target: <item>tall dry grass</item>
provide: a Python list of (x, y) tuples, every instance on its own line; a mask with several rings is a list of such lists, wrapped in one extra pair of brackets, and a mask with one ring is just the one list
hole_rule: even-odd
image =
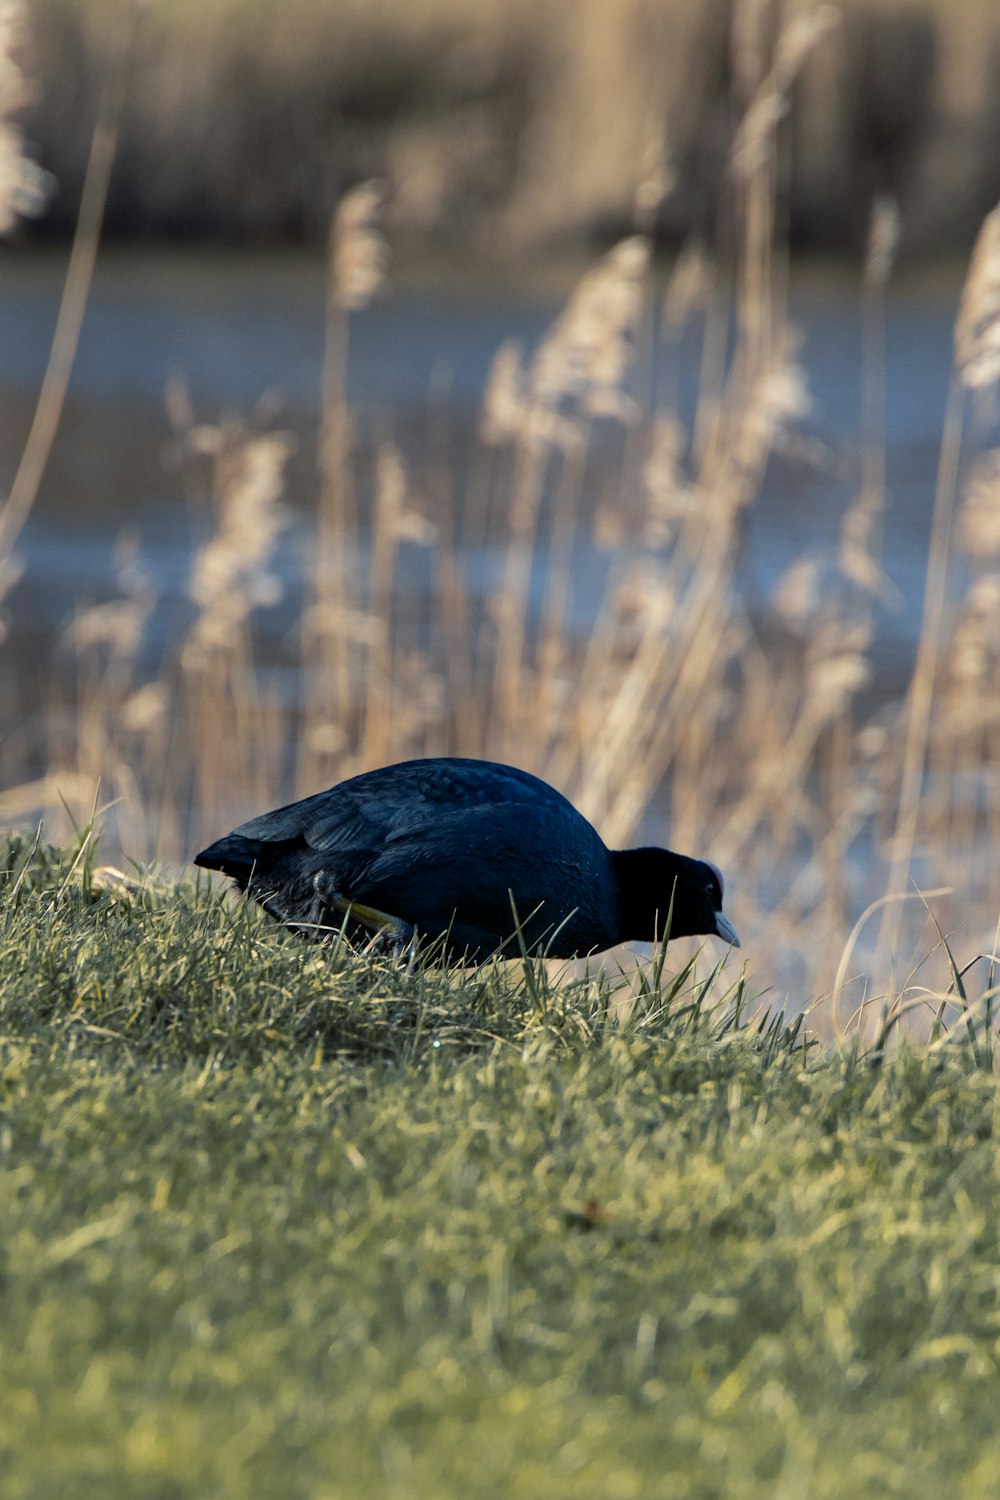
[[(800, 557), (764, 604), (749, 613), (736, 586), (745, 529), (774, 455), (793, 440), (811, 399), (787, 305), (784, 124), (796, 75), (836, 23), (826, 6), (799, 15), (773, 38), (750, 27), (752, 6), (740, 6), (733, 42), (744, 113), (731, 131), (725, 232), (715, 255), (691, 248), (656, 297), (646, 233), (651, 202), (670, 187), (669, 171), (639, 163), (635, 228), (587, 273), (536, 350), (499, 349), (483, 400), (476, 452), (463, 485), (445, 463), (417, 484), (388, 432), (369, 463), (356, 443), (348, 386), (351, 327), (380, 289), (387, 270), (382, 187), (364, 183), (340, 204), (331, 227), (326, 361), (306, 595), (294, 657), (279, 681), (258, 668), (254, 610), (281, 592), (273, 557), (287, 519), (281, 500), (289, 437), (261, 426), (201, 423), (179, 389), (169, 403), (179, 449), (200, 474), (215, 524), (190, 573), (191, 626), (151, 671), (140, 647), (155, 596), (134, 552), (120, 554), (120, 600), (80, 616), (69, 634), (80, 672), (74, 738), (39, 786), (7, 797), (7, 817), (64, 801), (85, 821), (99, 778), (108, 832), (133, 856), (177, 859), (243, 817), (388, 760), (444, 752), (509, 759), (559, 784), (614, 845), (645, 836), (715, 858), (730, 874), (731, 906), (753, 967), (797, 1007), (810, 1000), (835, 1008), (835, 1026), (880, 1009), (884, 1029), (906, 1015), (941, 1017), (958, 982), (952, 958), (995, 950), (1000, 586), (1000, 458), (973, 450), (963, 407), (997, 380), (996, 220), (988, 220), (972, 262), (956, 329), (956, 371), (945, 415), (923, 634), (908, 695), (873, 718), (860, 705), (886, 585), (879, 554), (884, 504), (884, 303), (899, 229), (893, 205), (875, 203), (862, 284), (864, 362), (859, 485), (846, 503), (837, 558)], [(670, 374), (682, 336), (701, 338), (701, 395), (693, 422), (682, 422)], [(969, 587), (955, 592), (954, 518), (971, 565)], [(486, 542), (499, 561), (484, 590), (471, 560)], [(406, 587), (420, 557), (428, 564), (417, 611)]]

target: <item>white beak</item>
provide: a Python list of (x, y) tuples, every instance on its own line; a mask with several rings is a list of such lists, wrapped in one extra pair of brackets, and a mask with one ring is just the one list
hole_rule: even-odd
[(739, 948), (741, 945), (739, 937), (734, 927), (723, 913), (720, 911), (715, 913), (716, 934), (732, 947)]

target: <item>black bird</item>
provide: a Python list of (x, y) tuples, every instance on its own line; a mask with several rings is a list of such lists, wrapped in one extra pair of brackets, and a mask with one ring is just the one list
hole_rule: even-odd
[(662, 937), (669, 921), (670, 938), (711, 933), (738, 947), (738, 935), (722, 911), (723, 879), (714, 865), (655, 847), (610, 852), (589, 822), (556, 790), (535, 776), (506, 765), (469, 759), (435, 758), (403, 762), (359, 775), (335, 787), (248, 821), (198, 854), (194, 864), (226, 874), (278, 920), (309, 936), (344, 928), (355, 942), (381, 933), (400, 948), (415, 936), (444, 939), (449, 958), (477, 960), (518, 953), (517, 925), (525, 943), (559, 959), (587, 954), (627, 941), (652, 941)]

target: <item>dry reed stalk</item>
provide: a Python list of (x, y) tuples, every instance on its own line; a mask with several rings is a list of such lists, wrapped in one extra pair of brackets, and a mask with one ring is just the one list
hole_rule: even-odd
[[(808, 408), (804, 379), (791, 357), (791, 341), (782, 324), (775, 333), (770, 252), (773, 235), (773, 181), (771, 139), (756, 135), (758, 149), (750, 166), (739, 158), (762, 117), (763, 105), (749, 115), (734, 155), (736, 179), (746, 187), (743, 208), (750, 227), (741, 244), (740, 337), (724, 400), (717, 403), (717, 415), (700, 429), (698, 482), (682, 499), (691, 521), (671, 566), (637, 585), (651, 593), (636, 616), (643, 622), (637, 643), (589, 734), (579, 736), (587, 746), (578, 795), (583, 811), (600, 816), (612, 840), (628, 833), (641, 808), (640, 784), (648, 794), (679, 756), (679, 740), (698, 741), (687, 729), (721, 674), (730, 635), (730, 609), (727, 599), (733, 522), (757, 489), (769, 453), (785, 428)], [(774, 64), (760, 95), (787, 90), (806, 52), (826, 26), (825, 14), (808, 27), (793, 25), (779, 39)], [(631, 764), (632, 775), (619, 778), (609, 805), (607, 789), (616, 783), (614, 767)], [(674, 594), (677, 607), (665, 603)]]
[(1000, 207), (987, 216), (977, 238), (962, 293), (955, 329), (955, 371), (949, 390), (940, 452), (929, 561), (917, 658), (907, 700), (906, 731), (897, 816), (890, 861), (888, 892), (898, 892), (909, 876), (917, 836), (931, 722), (941, 662), (946, 591), (963, 433), (964, 391), (983, 391), (1000, 379)]
[[(978, 734), (998, 723), (997, 687), (1000, 664), (1000, 570), (979, 571), (970, 588), (956, 622), (948, 665), (952, 692), (945, 729), (949, 738), (954, 741), (970, 733)], [(986, 756), (975, 756), (975, 763), (986, 764)]]
[(608, 801), (607, 817), (619, 841), (631, 836), (650, 800), (669, 773), (671, 816), (671, 841), (681, 849), (705, 848), (710, 825), (718, 820), (721, 803), (712, 798), (713, 782), (721, 794), (731, 767), (718, 765), (713, 776), (710, 753), (721, 736), (727, 739), (733, 730), (731, 706), (723, 680), (725, 670), (739, 652), (735, 634), (723, 634), (716, 657), (703, 659), (710, 672), (698, 701), (697, 712), (684, 719), (675, 716), (673, 688), (660, 700), (658, 713), (651, 712), (639, 725), (634, 762), (628, 777), (616, 781), (614, 795)]
[(372, 517), (372, 565), (369, 582), (369, 613), (372, 624), (364, 667), (364, 700), (361, 704), (360, 765), (380, 765), (387, 757), (387, 748), (391, 741), (390, 718), (393, 683), (391, 677), (393, 610), (393, 568), (397, 545), (393, 522), (394, 512), (402, 510), (406, 497), (406, 476), (397, 450), (384, 445), (376, 460), (375, 512)]
[(474, 613), (471, 606), (458, 548), (453, 539), (440, 542), (435, 554), (437, 590), (440, 608), (442, 658), (448, 665), (449, 690), (446, 721), (440, 749), (442, 753), (459, 745), (463, 753), (477, 758), (488, 756), (489, 748), (484, 735), (483, 717), (477, 697)]
[[(676, 636), (667, 647), (663, 622), (648, 632), (620, 678), (618, 692), (603, 704), (587, 770), (591, 779), (580, 800), (602, 808), (602, 825), (613, 839), (631, 831), (644, 803), (637, 787), (649, 795), (670, 768), (675, 816), (672, 828), (694, 830), (694, 822), (676, 814), (702, 805), (699, 793), (706, 783), (705, 747), (734, 734), (727, 694), (717, 690), (726, 664), (747, 653), (745, 635), (732, 627), (727, 601), (732, 522), (758, 490), (768, 456), (809, 404), (804, 377), (791, 356), (793, 343), (786, 327), (763, 331), (775, 316), (769, 301), (750, 318), (741, 320), (744, 342), (731, 371), (725, 402), (716, 402), (716, 416), (705, 422), (706, 381), (699, 400), (698, 481), (693, 488), (666, 477), (667, 505), (676, 510), (682, 538), (679, 602), (672, 614)], [(844, 707), (868, 671), (855, 641), (813, 669), (813, 688), (796, 738), (793, 762), (784, 761), (785, 740), (765, 750), (760, 731), (781, 716), (762, 714), (746, 726), (750, 734), (744, 745), (746, 762), (788, 766), (788, 776), (751, 786), (741, 795), (753, 805), (747, 826), (788, 823), (789, 807), (807, 806), (800, 793), (825, 725), (845, 724)], [(754, 279), (741, 279), (741, 299), (757, 295)], [(616, 776), (613, 767), (628, 760), (629, 773)], [(719, 792), (727, 780), (724, 773), (714, 780)], [(757, 252), (748, 239), (743, 255)], [(765, 680), (778, 689), (765, 664)], [(668, 461), (672, 444), (665, 439)]]
[[(904, 745), (897, 811), (890, 852), (887, 892), (899, 894), (909, 878), (917, 837), (931, 724), (940, 667), (948, 571), (951, 554), (952, 527), (963, 433), (963, 399), (961, 382), (957, 376), (952, 379), (949, 390), (940, 449), (928, 565), (916, 661), (907, 696)], [(884, 908), (879, 947), (884, 947), (891, 910)]]
[(648, 243), (636, 235), (614, 247), (579, 283), (565, 309), (537, 349), (526, 380), (517, 439), (516, 464), (508, 521), (509, 535), (502, 585), (492, 604), (497, 633), (491, 721), (491, 740), (513, 746), (519, 738), (519, 709), (526, 681), (525, 650), (528, 598), (539, 510), (553, 450), (580, 443), (579, 428), (565, 413), (572, 406), (586, 419), (600, 416), (628, 420), (634, 410), (625, 388), (649, 255)]
[(663, 552), (675, 543), (684, 527), (692, 518), (695, 490), (682, 471), (687, 435), (682, 425), (670, 411), (654, 418), (648, 437), (648, 450), (642, 473), (643, 509), (641, 523), (641, 539), (643, 547), (649, 552)]
[[(661, 306), (659, 330), (670, 356), (665, 374), (660, 374), (651, 352), (650, 364), (657, 373), (661, 389), (652, 392), (649, 410), (654, 424), (679, 422), (681, 364), (680, 347), (685, 328), (698, 313), (704, 315), (705, 323), (702, 338), (702, 368), (699, 383), (698, 419), (706, 422), (708, 410), (721, 390), (721, 376), (717, 382), (709, 379), (709, 371), (718, 371), (717, 356), (723, 357), (727, 335), (723, 334), (721, 344), (717, 338), (718, 310), (714, 270), (701, 247), (691, 242), (681, 250), (668, 279)], [(655, 324), (651, 321), (651, 327), (655, 335)], [(694, 448), (698, 446), (696, 433)]]
[(198, 614), (183, 643), (180, 660), (194, 760), (198, 804), (206, 820), (225, 815), (228, 801), (241, 793), (271, 793), (270, 778), (265, 772), (268, 747), (264, 713), (253, 663), (248, 624), (253, 610), (279, 602), (284, 586), (271, 565), (277, 541), (289, 518), (281, 503), (285, 469), (293, 444), (287, 432), (248, 433), (238, 426), (217, 427), (203, 423), (186, 434), (188, 451), (208, 457), (212, 464), (212, 499), (216, 516), (216, 531), (195, 555), (187, 589)]
[(767, 71), (771, 52), (775, 5), (773, 0), (737, 0), (733, 7), (730, 36), (730, 52), (736, 101), (745, 111), (758, 92)]
[(717, 446), (725, 418), (725, 399), (730, 339), (730, 300), (720, 283), (721, 279), (714, 265), (710, 263), (705, 298), (706, 303), (697, 388), (698, 396), (692, 431), (691, 451), (694, 465), (699, 473), (705, 472), (708, 457)]
[(654, 232), (658, 213), (662, 205), (676, 187), (676, 175), (665, 144), (662, 126), (658, 128), (651, 122), (646, 131), (645, 140), (633, 201), (632, 219), (635, 233), (650, 239)]
[(307, 685), (314, 690), (306, 710), (305, 758), (298, 768), (298, 784), (312, 782), (318, 769), (314, 753), (319, 728), (333, 720), (347, 736), (353, 696), (350, 623), (357, 613), (357, 592), (350, 568), (349, 551), (358, 531), (350, 469), (351, 423), (347, 387), (350, 315), (364, 310), (384, 287), (389, 258), (388, 246), (379, 225), (387, 191), (384, 183), (375, 180), (361, 183), (342, 198), (331, 220), (322, 406), (319, 455), (319, 496), (316, 555), (312, 578), (313, 622), (319, 627), (317, 636), (303, 646), (312, 664), (307, 673)]
[[(462, 563), (463, 538), (467, 525), (480, 525), (489, 450), (482, 442), (474, 442), (465, 498), (460, 501), (453, 470), (454, 434), (448, 410), (439, 393), (430, 414), (426, 470), (421, 487), (421, 506), (430, 518), (425, 523), (430, 579), (426, 647), (436, 685), (441, 681), (442, 664), (447, 664), (447, 698), (441, 688), (442, 708), (433, 723), (427, 717), (427, 704), (434, 694), (420, 693), (421, 710), (414, 709), (413, 719), (424, 718), (421, 743), (428, 753), (449, 754), (457, 744), (467, 747), (464, 753), (480, 757), (488, 751), (482, 740), (483, 726), (473, 679), (475, 660), (475, 614), (470, 602), (471, 580), (464, 575)], [(411, 673), (402, 677), (412, 701)], [(469, 510), (470, 504), (479, 510), (475, 522)]]
[(993, 449), (980, 455), (970, 471), (958, 520), (958, 538), (962, 549), (978, 567), (993, 567), (1000, 561), (1000, 449)]
[(16, 558), (9, 555), (0, 557), (0, 647), (4, 644), (8, 631), (7, 617), (3, 609), (4, 600), (9, 592), (15, 587), (23, 575), (24, 569), (23, 564)]
[(936, 780), (947, 801), (944, 835), (955, 861), (966, 859), (979, 838), (990, 844), (994, 830), (990, 809), (996, 801), (995, 769), (1000, 745), (1000, 503), (1000, 449), (982, 454), (971, 468), (958, 516), (958, 546), (970, 558), (972, 581), (955, 617), (944, 668), (944, 711), (936, 731), (938, 759)]
[(209, 456), (214, 463), (213, 496), (217, 520), (215, 533), (197, 552), (189, 581), (189, 594), (199, 613), (183, 647), (181, 662), (184, 671), (199, 672), (211, 656), (232, 651), (253, 609), (277, 603), (284, 591), (279, 577), (270, 568), (279, 535), (288, 523), (288, 515), (280, 503), (284, 490), (284, 470), (293, 447), (290, 434), (282, 431), (250, 436), (239, 429), (206, 425), (195, 428), (189, 439), (193, 450)]
[[(508, 339), (499, 346), (491, 362), (479, 414), (471, 475), (467, 489), (456, 546), (469, 556), (478, 558), (479, 566), (475, 572), (466, 569), (473, 594), (485, 599), (495, 591), (490, 572), (490, 538), (498, 519), (496, 513), (502, 497), (504, 481), (520, 460), (518, 441), (527, 431), (526, 379), (521, 343)], [(467, 635), (466, 642), (470, 657), (479, 662), (492, 657), (495, 629), (488, 609), (479, 625), (474, 642)], [(468, 743), (485, 742), (488, 727), (477, 713), (478, 728)]]
[(822, 790), (816, 800), (823, 815), (819, 836), (819, 857), (822, 867), (822, 900), (819, 906), (823, 947), (823, 970), (831, 973), (836, 962), (843, 933), (849, 921), (848, 855), (852, 844), (871, 815), (872, 804), (866, 796), (855, 766), (855, 735), (851, 715), (845, 711), (831, 723), (820, 768)]
[(662, 305), (662, 327), (668, 339), (674, 343), (692, 315), (697, 312), (707, 312), (712, 304), (714, 289), (714, 273), (702, 247), (696, 243), (690, 243), (683, 248), (678, 256), (666, 285)]
[(752, 756), (743, 799), (717, 833), (717, 846), (728, 863), (737, 863), (763, 823), (770, 819), (786, 820), (790, 801), (804, 784), (822, 735), (845, 721), (845, 713), (855, 695), (871, 678), (865, 652), (871, 635), (865, 622), (852, 625), (833, 613), (814, 627), (808, 639), (802, 675), (803, 696), (788, 730), (770, 754)]
[(561, 706), (565, 701), (564, 685), (569, 653), (567, 614), (571, 596), (574, 553), (579, 521), (579, 498), (583, 492), (589, 448), (586, 436), (565, 453), (561, 464), (548, 543), (548, 565), (544, 588), (537, 655), (542, 699), (537, 709), (542, 753), (547, 760), (547, 748), (557, 736), (562, 720)]
[[(785, 701), (777, 693), (769, 662), (754, 646), (752, 636), (742, 624), (733, 620), (720, 646), (718, 668), (695, 712), (679, 723), (665, 714), (650, 739), (647, 775), (652, 776), (669, 766), (670, 837), (681, 850), (707, 849), (717, 861), (724, 856), (719, 833), (725, 826), (725, 811), (745, 795), (746, 767), (719, 753), (720, 745), (739, 745), (748, 763), (766, 759), (782, 747), (787, 729)], [(749, 887), (749, 861), (745, 855), (740, 868), (745, 897)], [(739, 688), (735, 694), (731, 679), (738, 662)]]
[[(429, 452), (420, 505), (432, 519), (424, 523), (431, 586), (426, 634), (433, 688), (419, 693), (420, 707), (413, 710), (413, 721), (423, 720), (421, 745), (429, 753), (451, 753), (458, 744), (468, 756), (488, 756), (489, 748), (483, 739), (484, 723), (475, 680), (477, 615), (471, 596), (474, 585), (471, 568), (463, 568), (464, 537), (485, 523), (490, 450), (481, 440), (474, 443), (465, 496), (459, 497), (453, 468), (454, 432), (445, 404), (436, 402), (429, 428)], [(432, 721), (428, 714), (428, 705), (439, 692), (442, 710)], [(412, 673), (403, 676), (412, 703)], [(447, 694), (442, 681), (446, 672)]]
[(349, 328), (348, 313), (333, 294), (328, 297), (319, 460), (320, 487), (313, 592), (324, 627), (318, 639), (319, 657), (316, 674), (329, 684), (319, 703), (311, 707), (325, 718), (331, 707), (341, 722), (346, 722), (350, 697), (349, 637), (342, 625), (351, 611), (353, 595), (349, 577), (348, 548), (353, 512), (349, 459), (351, 436), (347, 391)]
[(879, 198), (872, 206), (862, 285), (862, 408), (861, 481), (858, 497), (845, 515), (841, 530), (840, 549), (840, 570), (873, 602), (887, 584), (879, 562), (885, 494), (885, 294), (896, 253), (900, 231), (899, 211), (893, 200)]
[[(82, 610), (65, 630), (62, 641), (72, 654), (76, 665), (76, 713), (71, 780), (91, 789), (83, 803), (93, 802), (93, 789), (100, 784), (113, 801), (120, 834), (125, 824), (135, 820), (129, 818), (139, 804), (126, 809), (118, 805), (131, 760), (138, 766), (148, 758), (147, 734), (159, 727), (157, 723), (139, 725), (133, 701), (137, 692), (137, 665), (152, 610), (157, 602), (157, 594), (140, 559), (137, 539), (125, 533), (118, 542), (115, 564), (118, 598)], [(86, 820), (88, 808), (78, 803), (78, 815)], [(145, 845), (144, 837), (133, 846), (137, 851)]]
[[(639, 491), (646, 445), (644, 426), (657, 407), (658, 364), (656, 354), (658, 323), (653, 277), (645, 274), (638, 284), (638, 303), (633, 318), (631, 362), (634, 368), (630, 383), (634, 394), (622, 414), (624, 425), (624, 446), (618, 490), (618, 504), (623, 513), (633, 508), (633, 496)], [(640, 176), (633, 211), (633, 227), (644, 244), (651, 245), (659, 208), (676, 187), (676, 176), (669, 159), (662, 121), (659, 130), (648, 134), (644, 166)]]
[[(886, 594), (887, 582), (879, 561), (885, 500), (885, 292), (899, 237), (899, 215), (894, 203), (880, 198), (873, 204), (862, 280), (861, 471), (859, 492), (841, 519), (838, 566), (841, 578), (824, 591), (829, 602), (824, 612), (816, 595), (818, 572), (802, 573), (802, 581), (814, 594), (796, 622), (803, 633), (824, 620), (820, 633), (839, 635), (844, 645), (825, 661), (807, 651), (804, 669), (812, 681), (813, 704), (840, 674), (842, 701), (823, 729), (823, 747), (818, 738), (810, 754), (816, 757), (823, 821), (818, 840), (823, 873), (820, 919), (829, 963), (835, 962), (849, 908), (845, 871), (849, 847), (859, 829), (854, 768), (854, 735), (849, 706), (870, 675), (865, 655), (871, 639), (876, 602)], [(797, 609), (792, 595), (797, 580), (792, 569), (775, 599), (776, 611), (791, 620)]]
[[(725, 452), (707, 452), (704, 463), (710, 478), (700, 477), (691, 505), (692, 527), (696, 519), (701, 535), (692, 542), (674, 616), (678, 628), (673, 634), (658, 627), (649, 630), (622, 677), (591, 755), (590, 782), (581, 794), (585, 811), (599, 788), (610, 783), (612, 766), (626, 756), (628, 745), (656, 747), (655, 758), (645, 758), (646, 775), (654, 787), (674, 757), (678, 727), (688, 724), (706, 687), (720, 673), (730, 621), (729, 575), (732, 520), (759, 485), (765, 462), (779, 434), (809, 404), (802, 371), (783, 359), (760, 375), (743, 410), (729, 412), (738, 428)], [(627, 836), (629, 811), (636, 804), (634, 787), (619, 792), (616, 805), (608, 810), (612, 839)]]
[(741, 290), (737, 308), (740, 321), (740, 344), (734, 364), (735, 388), (748, 387), (758, 378), (759, 369), (775, 358), (768, 336), (782, 324), (774, 299), (777, 289), (774, 261), (777, 184), (777, 130), (789, 110), (791, 89), (810, 52), (839, 20), (838, 12), (830, 5), (817, 5), (803, 10), (783, 25), (776, 42), (770, 67), (761, 81), (735, 133), (729, 159), (730, 173), (738, 194), (742, 237), (740, 260)]
[[(516, 460), (518, 440), (526, 430), (525, 375), (522, 346), (518, 340), (508, 339), (499, 346), (491, 362), (478, 417), (471, 469), (455, 534), (457, 548), (479, 559), (481, 565), (475, 574), (468, 573), (470, 588), (484, 597), (491, 591), (488, 552), (488, 544), (498, 520), (496, 513), (505, 481)], [(481, 652), (483, 645), (481, 641), (476, 649)]]
[[(584, 777), (589, 763), (591, 784), (591, 817), (600, 817), (607, 801), (607, 782), (593, 788), (598, 773), (592, 765), (593, 748), (606, 723), (615, 685), (636, 643), (628, 622), (634, 620), (636, 598), (631, 582), (635, 561), (625, 548), (621, 514), (615, 509), (599, 507), (595, 515), (593, 546), (608, 554), (608, 579), (603, 596), (597, 602), (594, 622), (588, 639), (582, 643), (582, 656), (576, 674), (577, 689), (570, 698), (558, 741), (550, 747), (549, 774), (560, 785), (574, 788), (574, 800), (584, 796)], [(632, 637), (623, 649), (624, 637)]]
[(521, 345), (515, 340), (506, 340), (498, 349), (492, 362), (484, 393), (479, 422), (479, 434), (483, 442), (489, 447), (516, 442), (523, 433), (527, 418), (525, 388)]
[[(652, 573), (626, 579), (625, 588), (634, 592), (629, 611), (640, 626), (635, 647), (602, 709), (599, 722), (590, 726), (578, 797), (581, 810), (589, 817), (599, 817), (610, 841), (620, 841), (631, 831), (620, 811), (614, 812), (608, 800), (608, 789), (618, 781), (618, 796), (623, 797), (622, 778), (616, 777), (616, 769), (633, 761), (651, 724), (662, 721), (664, 712), (673, 712), (672, 694), (679, 658), (686, 644), (670, 626), (683, 620), (663, 577)], [(634, 785), (628, 800), (634, 803)]]
[(24, 133), (13, 116), (36, 98), (34, 89), (17, 60), (27, 29), (25, 7), (17, 0), (5, 0), (0, 9), (0, 235), (7, 235), (21, 218), (39, 216), (45, 209), (54, 186), (53, 179), (27, 155)]
[[(796, 359), (799, 342), (798, 332), (785, 320), (768, 335), (771, 353), (757, 365), (734, 414), (730, 416), (726, 450), (708, 465), (708, 478), (698, 477), (703, 488), (709, 482), (726, 499), (730, 517), (735, 518), (758, 492), (767, 462), (780, 442), (795, 423), (809, 414), (812, 408), (806, 372)], [(737, 381), (742, 380), (743, 370), (733, 374)]]
[(383, 443), (377, 458), (377, 481), (373, 523), (372, 557), (369, 586), (369, 608), (373, 626), (366, 664), (364, 716), (360, 742), (360, 758), (363, 765), (378, 765), (391, 757), (393, 744), (392, 704), (394, 682), (392, 668), (393, 589), (400, 544), (406, 542), (422, 546), (433, 546), (436, 540), (435, 527), (408, 502), (408, 482), (399, 451), (393, 443)]
[(1000, 204), (984, 220), (974, 247), (960, 301), (954, 336), (956, 370), (963, 386), (969, 390), (980, 390), (995, 385), (1000, 376)]
[[(92, 279), (124, 102), (135, 28), (132, 6), (126, 6), (122, 23), (115, 27), (91, 143), (80, 206), (62, 296), (46, 368), (29, 434), (7, 499), (0, 513), (0, 560), (8, 558), (34, 505), (64, 407)], [(7, 5), (0, 16), (0, 89), (5, 82), (15, 101), (8, 104), (0, 92), (0, 216), (8, 229), (17, 213), (39, 211), (44, 205), (46, 184), (20, 154), (21, 138), (7, 116), (25, 100), (25, 83), (10, 50), (16, 44), (22, 11), (18, 5)]]
[(386, 184), (377, 180), (369, 180), (358, 185), (342, 198), (334, 214), (331, 233), (331, 295), (338, 305), (349, 313), (364, 310), (384, 289), (389, 262), (388, 246), (381, 229), (381, 219), (387, 196)]

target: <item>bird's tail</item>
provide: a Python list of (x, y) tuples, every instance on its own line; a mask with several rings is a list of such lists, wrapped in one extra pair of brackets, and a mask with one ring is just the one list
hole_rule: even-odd
[(263, 862), (267, 846), (264, 841), (251, 839), (237, 834), (230, 834), (212, 844), (195, 856), (193, 863), (203, 868), (218, 871), (236, 880), (244, 887), (248, 881), (254, 869)]

